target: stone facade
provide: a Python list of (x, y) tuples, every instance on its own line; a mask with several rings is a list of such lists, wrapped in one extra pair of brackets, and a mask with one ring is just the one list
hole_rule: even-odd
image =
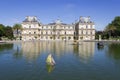
[(32, 17), (28, 16), (22, 23), (22, 25), (21, 23), (23, 29), (21, 33), (22, 39), (23, 40), (76, 40), (74, 39), (81, 40), (94, 40), (95, 38), (95, 34), (94, 23), (90, 21), (90, 18), (88, 17), (81, 17), (79, 21), (74, 24), (68, 24), (62, 23), (58, 18), (54, 23), (44, 24), (39, 23), (37, 17), (32, 16), (34, 17)]
[(78, 40), (94, 40), (95, 38), (95, 27), (94, 22), (90, 21), (90, 17), (80, 17), (79, 21), (75, 24), (75, 35)]

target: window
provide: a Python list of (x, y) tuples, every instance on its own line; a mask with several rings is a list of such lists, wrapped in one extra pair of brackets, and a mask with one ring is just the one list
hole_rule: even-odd
[(87, 30), (86, 33), (87, 34), (88, 34)]
[(92, 35), (92, 30), (91, 33)]
[(65, 34), (66, 36), (66, 31)]
[(74, 34), (75, 35), (76, 35), (75, 31)]
[(83, 30), (82, 29), (81, 34), (83, 34)]
[(83, 34), (86, 34), (86, 31), (84, 29)]
[(71, 38), (72, 37), (69, 37), (69, 41)]
[(91, 26), (91, 30), (93, 28), (92, 24)]
[(37, 30), (40, 31), (40, 29)]
[(40, 33), (43, 34), (43, 32)]
[(61, 32), (57, 32), (58, 36), (60, 33)]
[(52, 39), (52, 37), (49, 38)]
[(28, 27), (31, 28), (31, 26)]

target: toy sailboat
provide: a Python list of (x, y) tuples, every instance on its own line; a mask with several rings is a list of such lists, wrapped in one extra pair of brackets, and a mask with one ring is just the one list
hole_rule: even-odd
[(49, 54), (46, 60), (47, 65), (55, 65), (56, 64), (52, 56), (52, 54)]

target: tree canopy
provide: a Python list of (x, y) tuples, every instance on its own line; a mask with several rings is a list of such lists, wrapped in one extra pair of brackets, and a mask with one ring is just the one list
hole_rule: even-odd
[(105, 27), (105, 33), (106, 31), (109, 35), (110, 36), (115, 37), (120, 36), (120, 16), (118, 16), (114, 18), (114, 20)]
[(4, 36), (4, 38), (13, 39), (13, 31), (11, 26), (6, 26), (2, 24), (0, 24), (0, 41)]
[(8, 26), (6, 26), (5, 29), (4, 33), (5, 32), (4, 36), (5, 34), (5, 37), (8, 37), (8, 39), (12, 39), (13, 38), (13, 34), (12, 27)]
[(21, 32), (22, 28), (21, 24), (16, 24), (12, 27), (14, 28), (12, 29), (17, 31), (17, 34), (19, 34), (19, 29)]

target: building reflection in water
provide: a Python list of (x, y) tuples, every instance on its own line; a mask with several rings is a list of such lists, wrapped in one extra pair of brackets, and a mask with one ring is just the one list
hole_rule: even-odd
[(46, 54), (46, 55), (50, 53), (52, 54), (56, 54), (54, 55), (59, 56), (66, 52), (66, 50), (70, 51), (67, 49), (66, 48), (65, 42), (61, 41), (60, 42), (58, 41), (38, 41), (36, 42), (22, 42), (21, 44), (21, 48), (23, 56), (24, 56), (28, 59), (31, 60), (35, 59), (41, 55), (39, 54)]
[(44, 54), (46, 57), (49, 53), (56, 55), (54, 56), (60, 57), (64, 55), (65, 54), (76, 54), (76, 56), (80, 58), (80, 60), (84, 61), (88, 61), (94, 54), (95, 43), (93, 42), (80, 42), (79, 41), (80, 45), (70, 45), (69, 46), (70, 42), (58, 41), (39, 41), (35, 42), (22, 42), (21, 45), (21, 50), (20, 50), (22, 54), (22, 56), (23, 56), (29, 60), (34, 60), (38, 58), (38, 56), (39, 58), (41, 54)]
[(74, 55), (75, 53), (77, 57), (79, 57), (82, 62), (87, 62), (94, 56), (95, 42), (79, 42), (79, 45), (73, 45), (74, 49), (73, 47), (74, 53)]
[(23, 56), (27, 58), (29, 60), (33, 60), (37, 59), (37, 58), (40, 54), (41, 47), (40, 46), (40, 42), (22, 42), (21, 44), (21, 48)]
[(71, 52), (72, 48), (71, 46), (67, 45), (68, 44), (63, 41), (44, 41), (40, 43), (40, 47), (41, 49), (40, 53), (44, 53), (49, 54), (49, 53), (54, 54), (59, 57), (66, 53)]
[(21, 43), (14, 43), (13, 49), (14, 51), (13, 56), (17, 59), (22, 58), (21, 47)]

